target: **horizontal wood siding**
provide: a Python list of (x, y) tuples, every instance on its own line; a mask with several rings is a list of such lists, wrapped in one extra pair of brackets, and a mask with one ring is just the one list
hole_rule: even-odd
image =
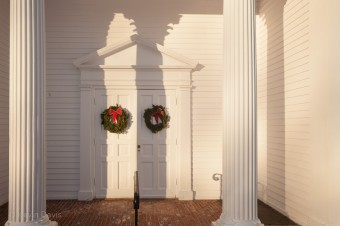
[(310, 180), (310, 128), (311, 113), (310, 106), (310, 96), (311, 92), (309, 62), (310, 58), (309, 43), (309, 0), (295, 0), (279, 1), (261, 0), (260, 9), (257, 21), (258, 85), (258, 115), (259, 181), (259, 198), (301, 224), (305, 223), (309, 212), (309, 205), (308, 200)]
[(9, 145), (8, 147), (9, 137), (8, 125), (9, 116), (8, 118), (9, 112), (9, 0), (0, 0), (0, 206), (8, 201), (8, 178), (9, 172), (8, 167), (9, 160), (8, 162), (9, 154), (8, 156)]
[(212, 178), (214, 173), (221, 173), (222, 167), (221, 151), (222, 147), (222, 83), (223, 77), (222, 68), (223, 26), (222, 1), (198, 0), (162, 2), (154, 1), (119, 2), (115, 1), (66, 0), (56, 1), (50, 0), (46, 2), (47, 48), (47, 194), (47, 198), (76, 198), (79, 184), (79, 142), (80, 72), (71, 64), (75, 59), (109, 44), (115, 43), (136, 33), (141, 35), (144, 39), (156, 42), (187, 57), (200, 62), (202, 69), (193, 73), (192, 107), (193, 171), (193, 188), (196, 193), (196, 198), (220, 198), (220, 183)]
[(223, 15), (183, 15), (180, 23), (175, 25), (173, 30), (166, 38), (165, 46), (174, 50), (192, 59), (200, 62), (205, 67), (200, 71), (193, 73), (192, 79), (193, 83), (192, 102), (192, 137), (193, 159), (193, 186), (197, 199), (220, 198), (220, 182), (213, 180), (213, 175), (222, 172), (222, 97), (223, 72), (222, 67), (223, 51)]

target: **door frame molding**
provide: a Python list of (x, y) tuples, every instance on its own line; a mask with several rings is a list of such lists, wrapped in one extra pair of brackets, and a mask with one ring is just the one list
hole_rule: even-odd
[(112, 89), (123, 90), (153, 89), (162, 90), (176, 90), (177, 105), (178, 109), (177, 143), (177, 176), (176, 197), (182, 200), (192, 200), (194, 197), (192, 175), (192, 163), (191, 108), (191, 76), (192, 68), (168, 68), (164, 67), (160, 68), (138, 68), (134, 69), (130, 67), (122, 68), (87, 68), (81, 68), (80, 91), (81, 96), (80, 107), (80, 183), (78, 195), (78, 200), (92, 200), (95, 196), (95, 187), (94, 183), (95, 177), (95, 127), (94, 122), (95, 96), (96, 90), (108, 90)]

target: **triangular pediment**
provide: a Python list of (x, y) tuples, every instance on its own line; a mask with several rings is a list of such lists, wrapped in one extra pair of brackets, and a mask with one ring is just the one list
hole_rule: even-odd
[(79, 68), (177, 68), (194, 69), (198, 64), (198, 63), (171, 50), (165, 48), (164, 46), (144, 40), (137, 35), (134, 35), (129, 38), (116, 44), (107, 46), (84, 56), (74, 61), (74, 65)]

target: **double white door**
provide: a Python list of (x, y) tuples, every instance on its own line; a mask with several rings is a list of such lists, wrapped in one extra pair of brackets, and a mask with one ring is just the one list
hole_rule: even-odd
[[(133, 177), (134, 173), (138, 168), (139, 174), (140, 191), (141, 197), (150, 198), (173, 198), (176, 194), (176, 154), (177, 150), (176, 139), (177, 119), (176, 96), (175, 91), (171, 90), (101, 90), (96, 91), (95, 100), (94, 122), (95, 132), (95, 189), (97, 198), (121, 198), (133, 196)], [(115, 134), (105, 131), (100, 123), (100, 115), (107, 107), (116, 105), (117, 103), (128, 110), (132, 116), (130, 126), (126, 134)], [(143, 116), (145, 109), (153, 107), (151, 105), (161, 105), (166, 106), (171, 117), (170, 122), (170, 127), (154, 134), (146, 127)]]

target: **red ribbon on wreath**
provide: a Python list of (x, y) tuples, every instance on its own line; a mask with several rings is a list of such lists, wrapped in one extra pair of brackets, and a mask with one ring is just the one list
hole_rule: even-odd
[(164, 111), (160, 108), (158, 108), (157, 111), (152, 114), (152, 117), (154, 117), (157, 124), (158, 124), (159, 118), (164, 115)]
[(111, 108), (109, 111), (109, 114), (112, 118), (112, 120), (116, 125), (118, 120), (118, 115), (122, 115), (122, 110), (121, 108), (117, 108), (117, 110), (115, 110)]

